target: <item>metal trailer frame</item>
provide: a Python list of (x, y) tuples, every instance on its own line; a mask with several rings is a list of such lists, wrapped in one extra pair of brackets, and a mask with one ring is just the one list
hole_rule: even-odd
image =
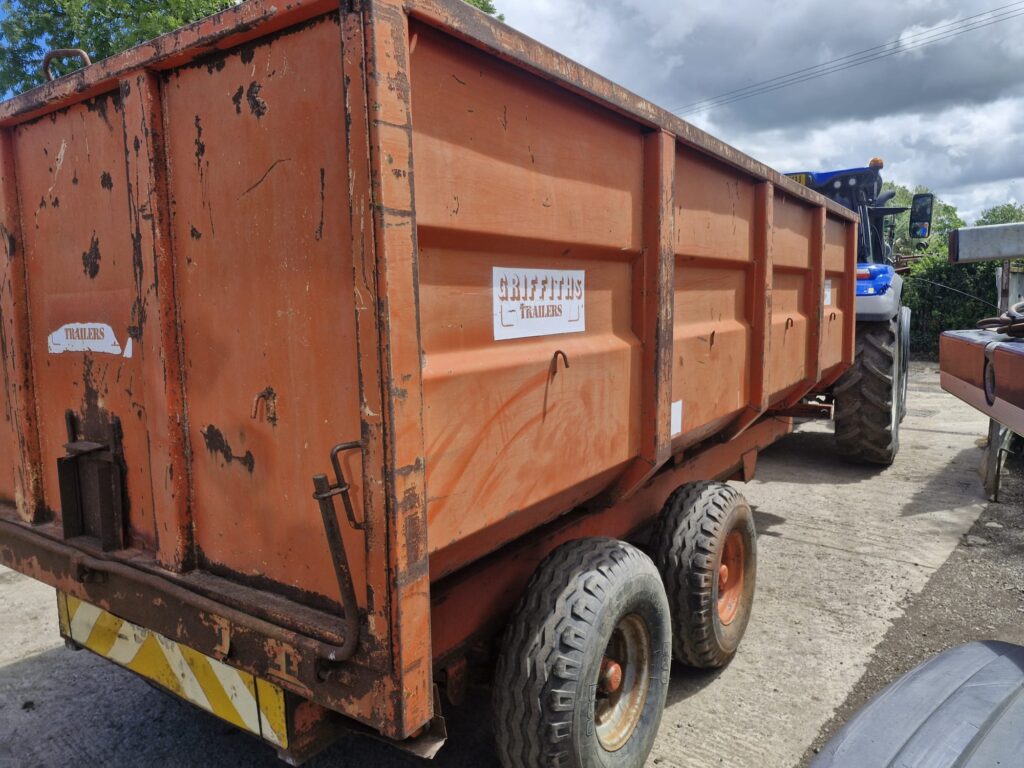
[[(340, 11), (329, 0), (250, 1), (0, 103), (0, 210), (8, 268), (1, 300), (7, 400), (19, 449), (16, 498), (0, 506), (0, 563), (281, 687), (289, 697), (290, 759), (300, 760), (322, 746), (337, 726), (363, 727), (407, 746), (441, 739), (436, 682), (458, 692), (468, 655), (486, 646), (540, 559), (560, 542), (592, 534), (629, 538), (651, 521), (672, 489), (691, 480), (753, 476), (757, 453), (793, 429), (790, 415), (810, 393), (826, 391), (853, 361), (856, 216), (693, 126), (457, 0), (365, 0), (342, 4), (338, 20), (344, 79), (344, 123), (350, 155), (351, 245), (361, 290), (378, 299), (357, 311), (363, 458), (367, 588), (373, 598), (363, 613), (359, 655), (346, 662), (348, 635), (341, 619), (325, 624), (325, 613), (193, 570), (187, 436), (180, 415), (184, 403), (170, 226), (160, 73), (194, 62), (215, 62), (225, 52)], [(528, 529), (504, 531), (488, 544), (489, 554), (464, 567), (438, 565), (428, 556), (417, 279), (409, 78), (410, 24), (427, 25), (644, 127), (645, 211), (641, 260), (634, 279), (634, 323), (643, 344), (643, 430), (640, 455), (604, 492), (555, 519), (533, 521)], [(138, 295), (156, 331), (156, 350), (145, 359), (149, 379), (162, 384), (152, 392), (145, 424), (175, 470), (152, 503), (177, 527), (161, 539), (156, 557), (131, 549), (116, 553), (68, 542), (43, 498), (44, 459), (39, 442), (40, 408), (33, 379), (22, 231), (27, 201), (19, 199), (13, 145), (17, 128), (112, 91), (121, 94), (126, 162), (134, 183), (130, 201), (138, 252)], [(752, 274), (762, 299), (754, 304), (748, 405), (735, 417), (713, 424), (683, 445), (670, 434), (675, 156), (681, 147), (755, 178), (758, 228)], [(773, 201), (779, 193), (810, 208), (813, 214), (806, 362), (795, 383), (774, 398), (768, 389), (772, 331), (793, 321), (772, 315)], [(842, 350), (837, 363), (821, 366), (822, 326), (830, 320), (841, 324)], [(828, 317), (822, 295), (827, 273), (847, 279), (837, 301), (846, 311)], [(826, 230), (831, 220), (846, 228), (839, 254), (828, 255)]]

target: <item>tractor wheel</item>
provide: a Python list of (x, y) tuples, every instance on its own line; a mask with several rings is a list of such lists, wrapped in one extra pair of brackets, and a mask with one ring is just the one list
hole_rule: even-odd
[(899, 319), (900, 361), (900, 389), (899, 393), (900, 399), (899, 420), (901, 424), (906, 416), (907, 410), (910, 358), (910, 329), (912, 313), (910, 307), (900, 307)]
[(503, 768), (642, 768), (650, 751), (662, 717), (668, 687), (671, 653), (669, 608), (659, 573), (649, 558), (631, 545), (611, 539), (595, 538), (570, 541), (556, 549), (539, 565), (507, 626), (495, 672), (493, 696), (497, 749)]
[(902, 371), (902, 355), (899, 324), (895, 318), (887, 322), (875, 323), (859, 323), (857, 327), (855, 363), (834, 386), (835, 416), (835, 437), (840, 452), (855, 460), (891, 466), (899, 450), (899, 428), (901, 407)]
[(751, 508), (743, 496), (730, 486), (721, 483), (699, 482), (682, 486), (671, 494), (663, 507), (654, 536), (655, 558), (665, 584), (672, 615), (673, 649), (676, 658), (687, 665), (702, 668), (715, 668), (725, 666), (735, 655), (751, 615), (756, 579), (756, 535)]

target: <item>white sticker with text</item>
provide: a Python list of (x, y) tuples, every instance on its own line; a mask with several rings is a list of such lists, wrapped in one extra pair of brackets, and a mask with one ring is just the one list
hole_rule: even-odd
[[(122, 349), (110, 325), (102, 323), (68, 323), (51, 333), (48, 338), (48, 351), (52, 354), (60, 354), (66, 352), (97, 352), (118, 355), (122, 355)], [(131, 356), (129, 351), (126, 356)]]
[(671, 402), (671, 422), (670, 427), (671, 437), (674, 437), (682, 432), (683, 428), (683, 402), (680, 400)]
[(518, 268), (493, 267), (493, 331), (495, 340), (502, 340), (568, 333), (585, 331), (585, 272), (581, 270), (545, 270)]
[(831, 306), (832, 302), (832, 280), (827, 278), (824, 282), (824, 306)]

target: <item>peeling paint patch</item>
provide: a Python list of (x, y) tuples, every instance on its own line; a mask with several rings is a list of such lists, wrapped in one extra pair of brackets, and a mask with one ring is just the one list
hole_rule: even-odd
[(220, 454), (226, 463), (237, 462), (247, 469), (250, 474), (254, 472), (255, 461), (252, 452), (247, 450), (243, 456), (235, 455), (230, 445), (221, 431), (215, 425), (208, 425), (201, 433), (208, 451), (213, 454)]
[(267, 103), (260, 98), (261, 85), (257, 82), (253, 80), (246, 91), (246, 99), (251, 112), (258, 119), (263, 117), (268, 110)]
[(88, 250), (82, 253), (83, 271), (90, 279), (95, 279), (99, 273), (101, 256), (98, 239), (95, 232), (92, 235), (90, 246)]

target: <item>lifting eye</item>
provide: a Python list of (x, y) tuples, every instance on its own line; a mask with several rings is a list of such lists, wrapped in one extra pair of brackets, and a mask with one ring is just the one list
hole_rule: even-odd
[(985, 398), (989, 406), (993, 406), (996, 398), (996, 377), (994, 363), (986, 358), (983, 377), (984, 381)]

